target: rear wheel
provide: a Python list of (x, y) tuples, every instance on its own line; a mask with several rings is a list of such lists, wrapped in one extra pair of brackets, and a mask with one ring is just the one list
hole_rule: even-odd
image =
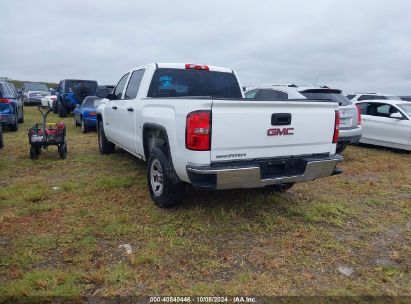
[(159, 148), (154, 148), (150, 154), (147, 163), (147, 180), (150, 194), (152, 199), (157, 206), (161, 208), (169, 208), (174, 207), (181, 203), (184, 193), (184, 183), (177, 177), (171, 162), (167, 157), (163, 150)]
[(82, 133), (87, 133), (89, 130), (89, 128), (85, 123), (84, 119), (82, 117), (81, 122), (81, 129)]
[(0, 147), (1, 149), (4, 145), (3, 136), (2, 127), (0, 124)]
[(59, 146), (58, 147), (58, 151), (61, 159), (66, 159), (67, 155), (67, 144), (65, 143)]
[(15, 132), (18, 131), (18, 126), (19, 128), (18, 121), (18, 115), (16, 111), (14, 118), (14, 120), (13, 124), (9, 125), (10, 132), (11, 131)]
[(108, 140), (106, 137), (104, 130), (103, 123), (103, 121), (99, 121), (98, 124), (98, 138), (99, 150), (101, 154), (109, 154), (113, 153), (115, 149), (115, 145), (109, 141)]
[(61, 102), (59, 102), (58, 105), (58, 113), (59, 117), (67, 117), (67, 109), (63, 106)]
[(22, 108), (21, 118), (17, 121), (20, 123), (24, 123), (24, 109)]
[(347, 147), (347, 143), (337, 143), (336, 152), (337, 154), (338, 152), (338, 154), (343, 152), (346, 148)]
[(52, 101), (52, 109), (54, 114), (58, 114), (58, 106), (57, 101)]
[(33, 160), (37, 159), (39, 155), (39, 153), (37, 153), (37, 151), (36, 147), (32, 146), (30, 148), (30, 158)]

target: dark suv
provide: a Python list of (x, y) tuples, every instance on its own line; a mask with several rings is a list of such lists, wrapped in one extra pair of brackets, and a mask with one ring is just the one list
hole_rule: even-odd
[(84, 98), (88, 96), (92, 96), (96, 95), (98, 86), (97, 81), (91, 80), (65, 79), (59, 82), (57, 103), (53, 103), (53, 109), (54, 113), (58, 113), (60, 117), (66, 117), (68, 113), (73, 111), (77, 104), (81, 104)]

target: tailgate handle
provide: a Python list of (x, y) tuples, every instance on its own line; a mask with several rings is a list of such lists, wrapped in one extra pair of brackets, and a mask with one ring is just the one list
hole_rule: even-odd
[(272, 126), (287, 125), (291, 125), (291, 117), (292, 117), (290, 113), (273, 113), (271, 117), (271, 124)]

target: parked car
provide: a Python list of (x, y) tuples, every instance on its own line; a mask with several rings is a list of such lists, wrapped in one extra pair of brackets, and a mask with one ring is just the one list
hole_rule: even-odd
[(359, 143), (363, 143), (400, 149), (411, 151), (411, 103), (399, 100), (363, 100), (356, 103), (359, 107), (362, 115), (363, 125), (363, 135)]
[(57, 91), (55, 90), (49, 90), (48, 94), (42, 98), (41, 99), (41, 105), (44, 106), (49, 106), (47, 107), (53, 108), (53, 102), (57, 102)]
[(47, 86), (43, 83), (31, 82), (24, 82), (22, 87), (19, 91), (20, 99), (23, 101), (24, 105), (35, 104), (41, 104), (41, 98), (42, 98), (47, 95), (49, 90)]
[(83, 133), (87, 132), (92, 128), (96, 128), (96, 110), (99, 105), (102, 98), (95, 96), (89, 96), (85, 98), (80, 106), (77, 106), (73, 112), (74, 114), (74, 118), (75, 126), (80, 126)]
[(380, 93), (353, 93), (355, 94), (350, 94), (346, 96), (346, 97), (354, 103), (358, 102), (356, 101), (369, 100), (402, 100), (397, 96), (388, 94)]
[(88, 96), (95, 96), (97, 92), (97, 88), (98, 86), (97, 81), (90, 80), (65, 79), (60, 82), (58, 89), (58, 98), (56, 108), (53, 109), (53, 111), (57, 112), (60, 117), (65, 117), (74, 110), (77, 105), (81, 104), (84, 98)]
[(24, 122), (23, 102), (20, 99), (19, 101), (17, 93), (10, 83), (4, 81), (0, 81), (0, 121), (2, 125), (8, 126), (11, 131), (17, 131), (19, 126), (18, 123)]
[(399, 98), (405, 101), (411, 101), (411, 96), (399, 96)]
[[(340, 173), (336, 166), (343, 158), (335, 154), (339, 124), (338, 104), (322, 100), (298, 101), (291, 103), (287, 100), (275, 102), (267, 101), (246, 100), (236, 74), (232, 69), (212, 66), (191, 64), (153, 63), (130, 70), (121, 78), (113, 92), (97, 109), (99, 151), (103, 154), (113, 153), (116, 145), (147, 162), (147, 176), (149, 191), (156, 205), (163, 208), (175, 206), (182, 200), (185, 182), (200, 188), (211, 189), (254, 188), (269, 186), (284, 190), (290, 188), (294, 183), (308, 181)], [(307, 104), (311, 110), (307, 112)]]
[(101, 85), (103, 86), (98, 86), (97, 93), (97, 95), (103, 98), (104, 98), (108, 95), (112, 93), (115, 87), (115, 85)]
[(362, 133), (361, 122), (361, 116), (357, 107), (343, 95), (341, 90), (317, 86), (298, 86), (294, 84), (285, 84), (283, 85), (264, 85), (250, 89), (245, 93), (245, 97), (258, 100), (281, 100), (279, 101), (290, 99), (327, 99), (338, 102), (340, 114), (340, 127), (337, 148), (337, 153), (343, 152), (349, 143), (358, 143)]

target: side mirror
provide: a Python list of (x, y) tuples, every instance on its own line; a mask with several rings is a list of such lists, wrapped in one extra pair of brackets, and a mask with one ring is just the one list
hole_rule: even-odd
[(394, 113), (393, 112), (390, 116), (390, 118), (398, 119), (402, 120), (403, 118), (403, 116), (398, 112)]
[(115, 97), (117, 96), (112, 93), (111, 93), (109, 94), (104, 98), (110, 99), (108, 100), (113, 100), (118, 99)]

